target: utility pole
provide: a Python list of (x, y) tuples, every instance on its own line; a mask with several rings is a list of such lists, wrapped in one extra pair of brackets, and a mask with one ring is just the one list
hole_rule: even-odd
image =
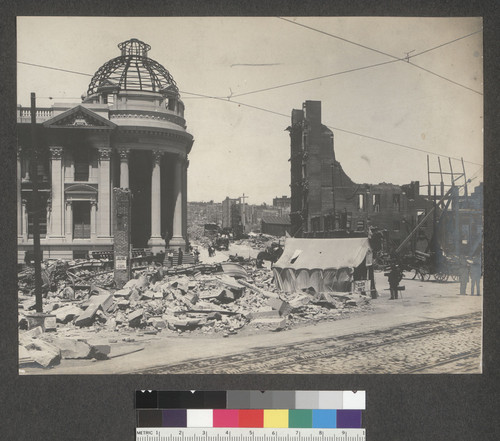
[(335, 195), (334, 176), (334, 169), (335, 165), (333, 161), (331, 164), (331, 168), (332, 172), (331, 174), (332, 178), (332, 202), (333, 222), (333, 229), (335, 230), (337, 229), (336, 216), (336, 210)]
[(35, 283), (35, 297), (36, 301), (35, 306), (36, 312), (43, 313), (42, 296), (41, 260), (40, 232), (39, 217), (39, 207), (40, 205), (38, 189), (38, 146), (36, 120), (36, 98), (35, 93), (31, 93), (31, 133), (32, 155), (32, 171), (31, 175), (32, 187), (32, 201), (33, 231), (34, 257)]

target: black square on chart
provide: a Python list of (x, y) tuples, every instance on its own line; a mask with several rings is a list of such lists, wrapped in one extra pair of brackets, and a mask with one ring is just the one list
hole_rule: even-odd
[(152, 391), (144, 390), (146, 391), (137, 390), (135, 398), (135, 409), (158, 409), (158, 396), (157, 391)]
[(150, 409), (145, 410), (137, 410), (137, 427), (163, 427), (163, 418), (162, 411), (156, 409), (154, 410)]

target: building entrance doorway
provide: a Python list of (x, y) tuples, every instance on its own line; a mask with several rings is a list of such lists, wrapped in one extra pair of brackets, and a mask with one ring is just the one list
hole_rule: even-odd
[(90, 201), (73, 201), (73, 239), (86, 239), (91, 237), (90, 212)]
[(151, 153), (147, 151), (133, 151), (130, 153), (129, 166), (129, 184), (132, 195), (131, 226), (131, 239), (133, 248), (146, 248), (151, 234), (151, 177), (152, 163)]

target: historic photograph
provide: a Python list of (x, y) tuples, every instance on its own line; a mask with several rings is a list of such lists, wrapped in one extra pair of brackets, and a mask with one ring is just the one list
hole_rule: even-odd
[(20, 375), (113, 374), (463, 374), (482, 373), (483, 243), (483, 23), (478, 17), (17, 17), (17, 202), (19, 369)]

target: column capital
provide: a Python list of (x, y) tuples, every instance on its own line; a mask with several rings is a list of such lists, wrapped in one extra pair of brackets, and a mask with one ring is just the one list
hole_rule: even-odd
[(91, 200), (90, 199), (90, 203), (91, 207), (97, 207), (97, 200), (95, 199)]
[(46, 203), (47, 210), (48, 212), (52, 211), (52, 199), (50, 196), (47, 200), (47, 205)]
[(107, 148), (99, 148), (98, 150), (99, 156), (99, 160), (110, 160), (111, 154), (111, 149)]
[(72, 205), (72, 203), (73, 201), (69, 199), (66, 199), (65, 203), (68, 208), (68, 206), (71, 207)]
[(21, 204), (24, 206), (28, 206), (27, 205), (28, 202), (26, 198), (22, 198), (21, 200)]
[(58, 160), (62, 159), (62, 156), (63, 148), (59, 146), (51, 146), (49, 147), (51, 159), (54, 160)]
[(159, 164), (162, 156), (163, 156), (163, 151), (159, 150), (153, 150), (152, 153), (153, 164)]
[(119, 155), (121, 161), (126, 161), (129, 159), (130, 153), (130, 149), (128, 148), (117, 148), (117, 151)]

